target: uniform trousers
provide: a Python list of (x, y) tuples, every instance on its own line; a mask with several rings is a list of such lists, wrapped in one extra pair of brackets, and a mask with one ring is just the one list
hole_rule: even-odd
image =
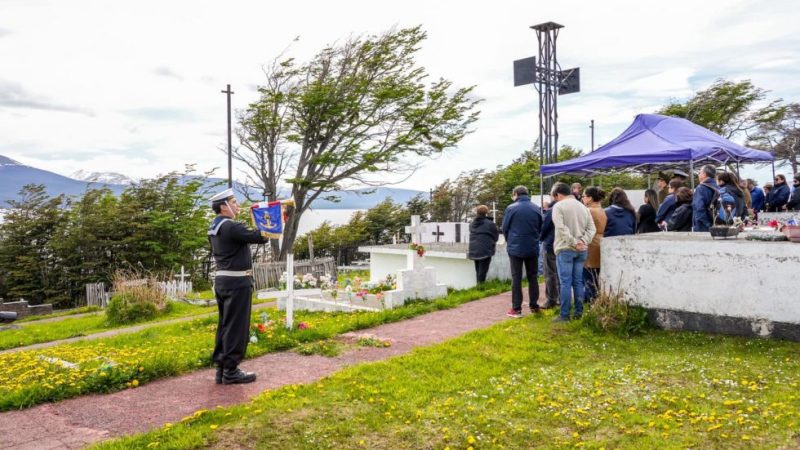
[(235, 369), (244, 358), (249, 340), (250, 317), (252, 306), (252, 281), (250, 277), (238, 277), (216, 276), (214, 289), (219, 313), (215, 344), (212, 359), (215, 364), (226, 369)]

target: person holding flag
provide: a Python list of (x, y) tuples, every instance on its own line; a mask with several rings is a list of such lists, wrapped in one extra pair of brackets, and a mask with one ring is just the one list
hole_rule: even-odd
[[(248, 229), (244, 224), (234, 221), (241, 209), (231, 189), (227, 189), (210, 198), (212, 210), (217, 214), (208, 230), (208, 236), (216, 266), (214, 289), (219, 313), (215, 344), (212, 359), (217, 366), (216, 384), (230, 384), (249, 383), (256, 380), (256, 374), (242, 371), (238, 366), (244, 358), (249, 340), (249, 331), (253, 289), (250, 244), (259, 244), (268, 242), (269, 237), (261, 231)], [(282, 221), (282, 217), (278, 216), (278, 223)]]

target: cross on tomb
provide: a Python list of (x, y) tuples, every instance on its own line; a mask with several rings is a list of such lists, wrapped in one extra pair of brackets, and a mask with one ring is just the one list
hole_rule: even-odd
[(436, 226), (436, 231), (431, 233), (434, 235), (437, 243), (440, 242), (440, 237), (444, 235), (444, 232), (441, 232), (440, 229), (439, 225)]
[(411, 215), (411, 225), (405, 227), (405, 232), (411, 235), (412, 243), (419, 244), (421, 243), (421, 235), (424, 230), (420, 222), (420, 215)]

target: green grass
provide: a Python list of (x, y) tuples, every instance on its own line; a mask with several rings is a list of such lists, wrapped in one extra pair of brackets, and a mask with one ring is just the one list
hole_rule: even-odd
[[(217, 317), (208, 317), (180, 323), (155, 326), (139, 332), (51, 347), (47, 348), (0, 355), (0, 411), (24, 408), (37, 404), (90, 393), (110, 392), (142, 384), (152, 380), (183, 373), (210, 366)], [(334, 313), (295, 312), (296, 323), (305, 322), (309, 328), (288, 330), (281, 325), (283, 314), (273, 309), (255, 311), (252, 318), (253, 323), (261, 321), (261, 316), (265, 311), (275, 323), (265, 329), (257, 343), (248, 345), (247, 358), (293, 348), (301, 344), (325, 340), (345, 332), (372, 327), (385, 323), (399, 321), (432, 311), (451, 308), (470, 301), (507, 291), (510, 283), (492, 282), (481, 287), (450, 293), (447, 297), (429, 302), (411, 302), (400, 308), (378, 312)], [(52, 358), (78, 365), (77, 369), (67, 369), (54, 362)]]
[(797, 448), (800, 443), (800, 344), (787, 342), (656, 331), (631, 339), (593, 333), (578, 324), (553, 324), (547, 316), (500, 323), (439, 345), (415, 350), (410, 355), (348, 368), (313, 384), (289, 386), (263, 394), (246, 404), (199, 413), (154, 431), (101, 444), (101, 449), (157, 448), (299, 448), (306, 449), (363, 448), (397, 449), (404, 448), (565, 448), (680, 449)]
[(91, 315), (38, 324), (34, 322), (26, 324), (18, 329), (7, 330), (0, 333), (0, 350), (4, 350), (18, 347), (93, 334), (114, 329), (137, 325), (144, 323), (154, 323), (172, 319), (216, 312), (216, 307), (197, 306), (179, 302), (170, 302), (169, 311), (148, 322), (142, 322), (134, 324), (112, 325), (108, 323), (104, 312), (101, 311)]
[(96, 312), (102, 309), (98, 306), (86, 306), (67, 310), (57, 311), (50, 314), (42, 315), (38, 315), (28, 316), (18, 320), (14, 323), (21, 323), (32, 322), (40, 320), (82, 314)]

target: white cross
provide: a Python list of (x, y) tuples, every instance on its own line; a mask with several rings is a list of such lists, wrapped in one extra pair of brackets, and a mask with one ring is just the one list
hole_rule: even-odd
[(181, 267), (181, 271), (180, 275), (175, 275), (176, 278), (180, 278), (180, 282), (182, 286), (185, 281), (185, 277), (186, 279), (187, 275), (185, 272), (183, 264)]
[(492, 205), (492, 210), (491, 210), (493, 218), (493, 220), (496, 224), (497, 215), (496, 213), (498, 212), (496, 208), (496, 204), (493, 200)]
[(420, 215), (411, 215), (411, 226), (405, 226), (405, 232), (411, 235), (412, 243), (419, 244), (421, 243), (421, 235), (424, 229), (420, 222)]

